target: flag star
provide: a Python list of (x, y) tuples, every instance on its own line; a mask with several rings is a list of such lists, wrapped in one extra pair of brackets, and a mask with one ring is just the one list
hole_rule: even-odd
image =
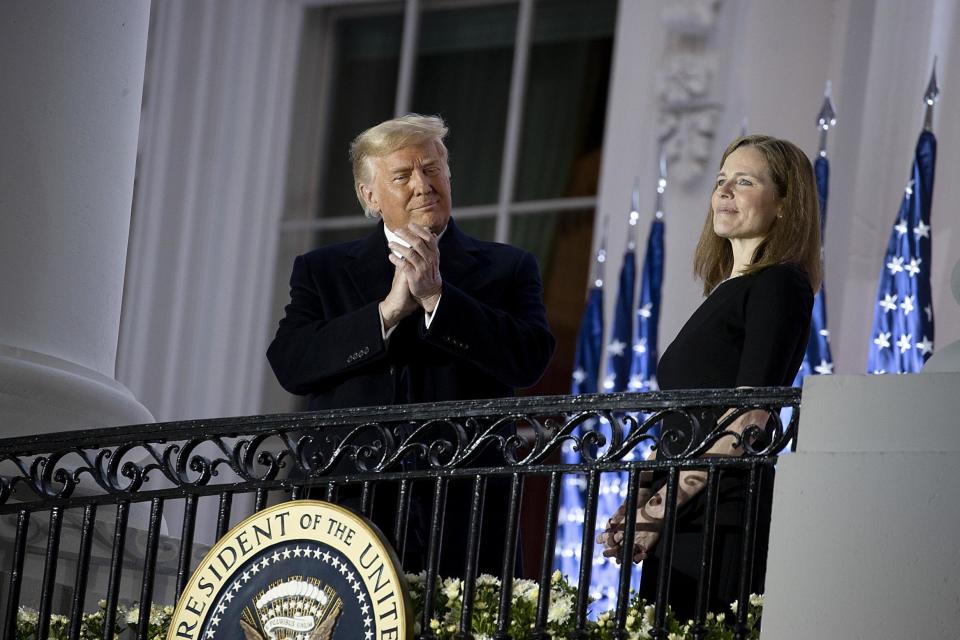
[(356, 575), (351, 572), (350, 572), (346, 574), (346, 578), (348, 582), (352, 583), (357, 580), (356, 579)]
[(367, 614), (369, 609), (369, 605), (367, 604), (363, 604), (362, 608), (361, 606), (361, 612), (362, 610), (363, 614)]
[(322, 555), (323, 557), (324, 562), (325, 562), (329, 563), (331, 557), (329, 553), (329, 552), (324, 551)]
[(364, 618), (364, 622), (365, 626), (370, 626), (371, 622), (372, 624), (372, 620), (369, 616)]
[(833, 373), (834, 365), (826, 360), (821, 358), (820, 364), (813, 369), (819, 374), (824, 375), (828, 375)]
[(587, 376), (586, 372), (581, 368), (577, 368), (573, 373), (573, 381), (577, 384), (582, 384), (586, 380)]
[(260, 570), (260, 569), (257, 563), (254, 563), (251, 567), (250, 572), (252, 575), (256, 575)]
[(885, 265), (890, 271), (891, 275), (893, 275), (904, 270), (903, 264), (904, 262), (904, 257), (895, 256)]
[(242, 577), (244, 583), (249, 581), (250, 579), (250, 573), (249, 571), (245, 571)]
[(911, 278), (916, 276), (921, 270), (919, 266), (922, 260), (918, 258), (912, 258), (909, 263), (904, 269), (907, 273), (908, 272)]
[(607, 375), (604, 379), (603, 384), (604, 389), (611, 390), (615, 387), (616, 373), (612, 373)]
[(226, 609), (226, 605), (221, 602), (218, 606), (216, 610), (216, 613), (224, 613)]
[(359, 582), (354, 582), (351, 587), (353, 591), (359, 593), (361, 587), (360, 586)]
[(636, 374), (631, 377), (628, 386), (631, 390), (639, 390), (643, 388), (643, 379), (640, 374)]
[(907, 233), (908, 229), (905, 220), (901, 219), (894, 227), (898, 234), (898, 237), (902, 237), (903, 235)]
[(893, 294), (884, 294), (884, 300), (879, 302), (879, 305), (886, 311), (895, 311), (897, 307), (896, 303), (898, 296)]
[(633, 346), (633, 352), (639, 354), (643, 354), (647, 352), (646, 338), (640, 338)]
[(914, 311), (914, 296), (905, 296), (903, 301), (900, 306), (906, 316), (910, 314)]
[(916, 238), (920, 238), (921, 237), (930, 239), (929, 233), (931, 228), (930, 225), (926, 225), (921, 219), (913, 230), (913, 232)]
[(228, 602), (232, 601), (232, 600), (234, 596), (228, 591), (224, 594), (224, 599)]
[(638, 316), (644, 318), (648, 318), (652, 317), (652, 303), (647, 303), (638, 308)]
[(273, 561), (278, 563), (281, 558), (279, 552), (275, 552), (272, 556)]
[(822, 329), (818, 331), (819, 335), (825, 338), (829, 339), (830, 335), (830, 331), (826, 329)]
[(214, 632), (212, 629), (208, 629), (206, 633), (206, 637), (209, 638), (213, 638), (214, 636)]
[(269, 566), (270, 562), (269, 558), (265, 556), (263, 560), (260, 564), (261, 564), (261, 569), (265, 569)]
[(291, 555), (291, 552), (289, 548), (284, 548), (284, 550), (282, 553), (283, 558), (285, 559), (289, 559)]
[(892, 335), (891, 332), (880, 332), (874, 340), (874, 344), (878, 346), (881, 350), (890, 347), (890, 339)]
[(338, 569), (338, 570), (341, 574), (345, 576), (348, 570), (348, 566), (346, 562), (342, 563)]
[(627, 345), (626, 343), (615, 338), (607, 347), (607, 352), (612, 355), (620, 357), (624, 355), (624, 351)]
[(872, 373), (875, 375), (881, 375), (886, 373), (885, 369), (881, 369), (875, 369)]
[(320, 559), (321, 555), (321, 551), (320, 548), (316, 548), (311, 552), (315, 560), (316, 559)]
[(921, 355), (927, 355), (933, 352), (933, 342), (931, 341), (924, 335), (919, 343), (916, 343), (915, 347), (921, 351)]
[(905, 192), (908, 196), (913, 194), (913, 187), (915, 183), (915, 180), (911, 178), (908, 182), (905, 188)]
[(336, 569), (338, 569), (339, 568), (341, 563), (340, 562), (337, 558), (333, 558), (330, 564)]
[(368, 630), (365, 633), (365, 637), (364, 635), (365, 640), (372, 640), (373, 636), (372, 632)]
[(902, 354), (909, 350), (912, 346), (912, 334), (901, 334), (901, 336), (897, 342), (897, 346), (900, 350), (901, 355)]
[(932, 317), (933, 313), (932, 304), (928, 304), (928, 305), (924, 307), (924, 312), (926, 315), (928, 321), (932, 321)]
[(301, 557), (302, 553), (302, 549), (298, 546), (294, 549), (293, 553), (294, 557)]
[(220, 619), (219, 617), (215, 617), (211, 619), (211, 623), (214, 627), (218, 626)]

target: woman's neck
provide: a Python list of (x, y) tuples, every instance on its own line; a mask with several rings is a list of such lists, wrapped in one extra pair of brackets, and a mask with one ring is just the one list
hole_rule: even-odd
[(757, 238), (742, 239), (738, 238), (730, 239), (733, 259), (733, 263), (729, 277), (735, 277), (742, 274), (744, 270), (752, 264), (755, 253), (762, 240)]

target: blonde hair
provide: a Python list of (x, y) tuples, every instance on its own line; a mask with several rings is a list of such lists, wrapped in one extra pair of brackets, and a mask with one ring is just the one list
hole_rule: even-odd
[[(792, 264), (805, 272), (815, 293), (819, 289), (822, 279), (819, 205), (813, 168), (807, 156), (794, 143), (762, 134), (738, 137), (727, 147), (720, 161), (720, 168), (732, 152), (743, 147), (755, 148), (763, 157), (782, 204), (782, 215), (775, 218), (770, 231), (757, 248), (748, 267), (744, 270), (745, 274), (755, 273), (773, 264)], [(703, 282), (705, 295), (731, 274), (733, 257), (730, 241), (715, 234), (713, 226), (713, 209), (711, 203), (694, 256), (694, 275)]]
[(388, 155), (405, 147), (430, 143), (436, 143), (443, 161), (444, 170), (449, 178), (448, 151), (443, 141), (448, 132), (448, 128), (440, 116), (425, 116), (412, 113), (386, 121), (364, 131), (353, 140), (350, 146), (349, 155), (352, 165), (354, 182), (356, 194), (367, 217), (376, 218), (380, 216), (379, 212), (367, 208), (361, 189), (361, 185), (370, 185), (375, 177), (374, 159)]

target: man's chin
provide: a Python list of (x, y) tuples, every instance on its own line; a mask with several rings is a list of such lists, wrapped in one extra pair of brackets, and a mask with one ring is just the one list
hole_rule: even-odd
[(439, 211), (431, 209), (415, 212), (411, 217), (411, 221), (430, 230), (433, 234), (437, 235), (445, 229), (450, 219), (450, 213), (445, 211)]

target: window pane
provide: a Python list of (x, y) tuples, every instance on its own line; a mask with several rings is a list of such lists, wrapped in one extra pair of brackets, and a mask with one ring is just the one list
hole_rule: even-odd
[(393, 116), (402, 30), (402, 14), (395, 13), (387, 15), (337, 18), (334, 28), (334, 56), (332, 70), (330, 113), (320, 179), (319, 217), (345, 216), (354, 213), (363, 216), (353, 188), (352, 170), (348, 158), (349, 142), (363, 130)]
[(490, 217), (457, 219), (456, 222), (458, 228), (465, 233), (473, 237), (481, 240), (492, 241), (495, 236), (495, 217)]
[(442, 115), (451, 129), (446, 142), (450, 151), (454, 204), (460, 206), (495, 203), (497, 199), (503, 149), (518, 9), (516, 3), (452, 10), (425, 11), (422, 15), (412, 106), (413, 112)]
[(514, 215), (511, 220), (511, 244), (527, 249), (537, 257), (544, 285), (544, 299), (551, 328), (557, 340), (556, 352), (545, 374), (536, 386), (524, 391), (525, 395), (569, 394), (574, 357), (574, 349), (583, 307), (589, 269), (594, 215), (593, 209), (535, 214)]
[(616, 12), (616, 0), (597, 0), (588, 3), (577, 0), (541, 0), (535, 4), (533, 38), (529, 61), (515, 199), (530, 200), (575, 196), (596, 195), (597, 189)]

